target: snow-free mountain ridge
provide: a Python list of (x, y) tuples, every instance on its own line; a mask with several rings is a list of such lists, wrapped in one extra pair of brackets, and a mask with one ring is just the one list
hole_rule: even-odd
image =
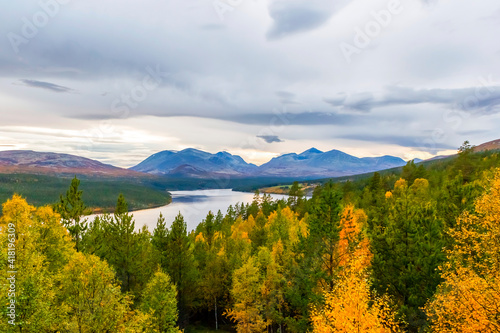
[(407, 164), (401, 158), (390, 156), (359, 158), (337, 150), (323, 152), (315, 148), (311, 148), (299, 154), (291, 153), (279, 156), (260, 166), (247, 163), (239, 156), (224, 152), (213, 154), (194, 149), (186, 149), (178, 152), (166, 150), (155, 154), (130, 169), (137, 171), (160, 175), (199, 177), (215, 176), (221, 174), (242, 177), (285, 177), (310, 178), (333, 177), (363, 173), (401, 166)]

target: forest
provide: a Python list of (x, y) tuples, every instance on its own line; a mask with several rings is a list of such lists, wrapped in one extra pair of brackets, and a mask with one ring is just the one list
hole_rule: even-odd
[(500, 154), (493, 151), (476, 153), (466, 141), (455, 158), (425, 166), (410, 162), (400, 171), (373, 174), (370, 178), (338, 183), (328, 182), (315, 188), (312, 198), (305, 198), (297, 182), (291, 187), (288, 199), (274, 200), (257, 192), (252, 203), (232, 205), (226, 212), (209, 212), (194, 231), (188, 231), (183, 217), (179, 215), (172, 221), (167, 221), (160, 215), (155, 229), (151, 232), (145, 227), (137, 231), (133, 214), (129, 212), (126, 192), (118, 197), (115, 212), (89, 221), (78, 178), (73, 179), (67, 192), (53, 205), (38, 207), (30, 206), (22, 196), (15, 195), (4, 203), (0, 224), (0, 277), (2, 281), (0, 332), (7, 332), (331, 332), (500, 332)]

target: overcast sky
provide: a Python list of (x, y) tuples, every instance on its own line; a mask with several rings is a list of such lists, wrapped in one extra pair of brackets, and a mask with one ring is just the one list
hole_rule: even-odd
[(0, 150), (25, 149), (75, 154), (124, 167), (133, 166), (154, 152), (192, 147), (215, 153), (223, 150), (239, 155), (249, 162), (260, 164), (281, 153), (300, 152), (312, 147), (324, 150), (338, 149), (359, 157), (393, 155), (406, 159), (431, 157), (452, 152), (466, 139), (476, 144), (500, 138), (500, 3), (496, 0), (469, 1), (461, 0), (339, 0), (89, 0), (83, 1), (69, 0), (13, 1), (1, 0), (0, 21)]

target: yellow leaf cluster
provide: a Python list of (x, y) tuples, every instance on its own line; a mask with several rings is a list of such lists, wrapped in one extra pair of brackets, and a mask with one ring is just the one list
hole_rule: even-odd
[(456, 228), (448, 232), (455, 240), (455, 245), (448, 253), (448, 261), (442, 268), (442, 276), (444, 281), (439, 287), (433, 299), (426, 305), (425, 309), (432, 322), (432, 330), (437, 333), (452, 332), (475, 332), (479, 333), (500, 332), (500, 170), (497, 170), (496, 174), (491, 182), (491, 188), (475, 202), (475, 214), (465, 213), (458, 219)]

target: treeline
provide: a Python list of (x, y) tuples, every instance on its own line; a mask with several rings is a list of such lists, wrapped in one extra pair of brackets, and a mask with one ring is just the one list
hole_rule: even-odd
[[(68, 192), (52, 207), (31, 208), (20, 196), (15, 196), (3, 205), (1, 244), (8, 244), (8, 224), (16, 225), (16, 328), (8, 325), (7, 308), (3, 306), (0, 330), (16, 332), (174, 332), (192, 325), (241, 332), (498, 332), (500, 327), (500, 173), (500, 155), (494, 152), (474, 153), (472, 147), (464, 143), (456, 159), (428, 167), (409, 162), (399, 174), (375, 174), (370, 179), (337, 184), (328, 183), (316, 188), (311, 199), (305, 199), (297, 182), (291, 187), (289, 199), (274, 201), (257, 193), (252, 203), (232, 205), (225, 214), (209, 212), (193, 232), (189, 232), (181, 214), (169, 226), (161, 215), (152, 234), (145, 228), (135, 232), (135, 223), (123, 196), (119, 196), (115, 213), (87, 222), (78, 179), (74, 179)], [(9, 259), (6, 245), (2, 245), (2, 279), (7, 278)], [(0, 304), (8, 304), (7, 290), (2, 290)]]

